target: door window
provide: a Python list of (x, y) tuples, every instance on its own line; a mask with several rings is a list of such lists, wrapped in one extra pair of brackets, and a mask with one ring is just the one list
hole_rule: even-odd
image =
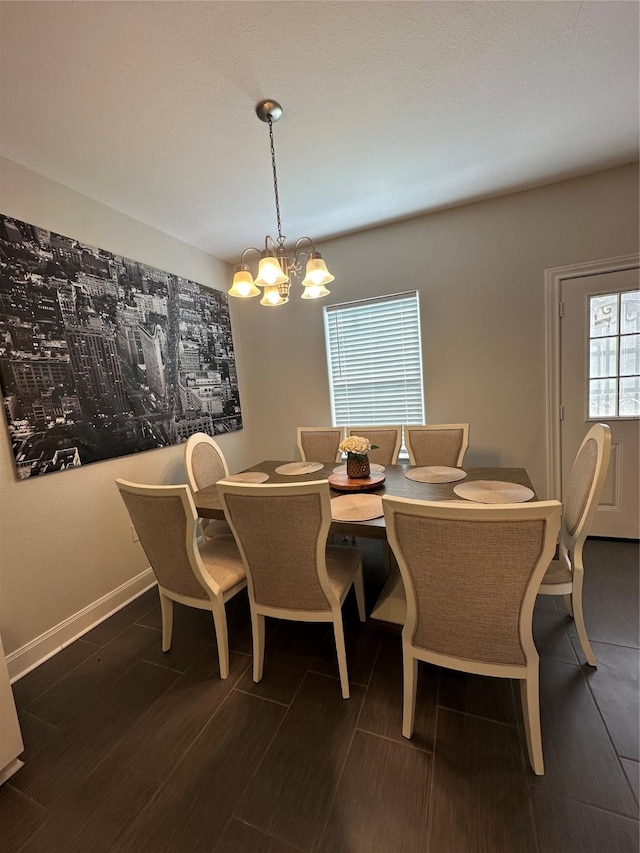
[(589, 298), (589, 418), (609, 418), (616, 417), (627, 418), (640, 417), (640, 290), (595, 295)]

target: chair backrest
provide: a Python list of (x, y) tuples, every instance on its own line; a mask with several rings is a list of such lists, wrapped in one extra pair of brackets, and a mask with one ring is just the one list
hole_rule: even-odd
[(339, 606), (338, 597), (331, 587), (327, 573), (325, 552), (331, 519), (329, 482), (323, 480), (292, 484), (266, 484), (260, 485), (220, 482), (217, 487), (227, 519), (236, 540), (244, 562), (250, 598), (259, 606), (285, 610), (329, 611)]
[(562, 530), (562, 544), (570, 551), (583, 543), (588, 534), (595, 515), (608, 470), (611, 450), (611, 430), (607, 424), (599, 423), (593, 425), (584, 438), (575, 459), (567, 481), (564, 497), (564, 510)]
[(421, 501), (383, 496), (387, 536), (399, 566), (407, 597), (407, 615), (402, 637), (412, 645), (446, 657), (470, 662), (458, 668), (474, 671), (473, 664), (492, 664), (522, 666), (535, 654), (532, 632), (533, 607), (540, 582), (554, 554), (561, 518), (561, 503), (557, 501), (487, 506), (476, 504), (463, 505)]
[(197, 514), (189, 486), (185, 484), (170, 486), (138, 484), (117, 478), (116, 483), (152, 569), (160, 586), (172, 592), (189, 597), (206, 600), (213, 594), (220, 593), (217, 584), (203, 573), (203, 565), (196, 545), (197, 525)]
[(421, 466), (447, 466), (456, 467), (462, 465), (469, 441), (469, 423), (460, 424), (410, 425), (404, 426), (404, 437), (405, 445), (409, 454), (411, 464)]
[(397, 426), (365, 426), (347, 427), (347, 436), (358, 435), (368, 439), (372, 445), (377, 445), (377, 449), (370, 451), (368, 455), (371, 462), (385, 465), (396, 464), (402, 441), (402, 425)]
[(216, 441), (205, 433), (195, 433), (189, 437), (185, 445), (184, 462), (189, 483), (193, 491), (199, 490), (215, 483), (220, 479), (229, 476), (229, 470), (223, 453)]
[(297, 445), (302, 461), (330, 463), (339, 461), (340, 455), (338, 447), (344, 436), (344, 427), (297, 427)]

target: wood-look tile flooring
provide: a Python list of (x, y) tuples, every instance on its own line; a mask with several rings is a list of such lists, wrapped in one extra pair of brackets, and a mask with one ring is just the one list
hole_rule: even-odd
[(399, 636), (357, 623), (353, 601), (345, 602), (351, 699), (341, 700), (332, 636), (324, 626), (270, 622), (263, 681), (256, 685), (251, 680), (251, 642), (247, 600), (241, 597), (229, 605), (231, 675), (224, 683), (219, 677), (212, 621), (209, 614), (177, 606), (173, 649), (165, 655), (160, 651), (160, 616), (155, 589), (148, 592), (13, 685), (26, 747), (25, 766), (0, 789), (0, 849), (5, 853), (279, 853), (308, 852), (455, 853), (529, 853), (635, 853), (638, 849), (638, 545), (592, 539), (587, 545), (586, 617), (600, 667), (584, 667), (571, 620), (563, 613), (561, 599), (539, 598), (534, 629), (541, 656), (541, 703), (546, 776), (535, 778), (528, 766), (517, 691), (510, 681), (469, 676), (421, 665), (415, 737), (409, 742), (401, 737), (401, 656)]

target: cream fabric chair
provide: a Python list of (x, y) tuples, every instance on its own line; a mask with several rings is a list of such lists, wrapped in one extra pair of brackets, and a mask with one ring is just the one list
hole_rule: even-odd
[(458, 467), (462, 465), (469, 441), (469, 423), (464, 424), (410, 425), (404, 425), (404, 440), (412, 465), (423, 466), (443, 466)]
[(340, 454), (338, 447), (344, 436), (344, 427), (297, 427), (297, 445), (302, 461), (329, 463), (340, 461)]
[[(189, 484), (194, 492), (211, 485), (215, 484), (218, 480), (229, 476), (229, 469), (223, 453), (216, 441), (205, 433), (195, 433), (189, 437), (185, 445), (184, 456), (184, 462)], [(226, 521), (211, 519), (200, 519), (202, 533), (207, 540), (219, 535), (232, 533)]]
[(559, 547), (559, 558), (552, 561), (542, 581), (539, 592), (544, 595), (562, 595), (569, 613), (574, 619), (577, 634), (588, 663), (592, 666), (597, 667), (595, 655), (588, 639), (584, 620), (582, 596), (584, 576), (583, 547), (598, 507), (599, 500), (608, 471), (611, 447), (611, 431), (607, 424), (597, 423), (588, 431), (578, 451), (567, 482), (564, 497), (564, 510)]
[(227, 679), (229, 671), (229, 651), (225, 602), (247, 586), (243, 562), (232, 535), (221, 535), (198, 547), (197, 540), (198, 517), (188, 485), (160, 486), (138, 484), (119, 479), (116, 483), (158, 583), (162, 616), (162, 650), (167, 652), (171, 648), (174, 601), (196, 608), (212, 611), (216, 634), (221, 679)]
[(533, 609), (540, 581), (554, 552), (561, 519), (561, 504), (557, 501), (489, 506), (477, 504), (461, 505), (382, 496), (387, 535), (400, 569), (407, 601), (407, 613), (402, 635), (404, 684), (402, 734), (410, 739), (414, 726), (418, 660), (466, 672), (520, 680), (523, 712), (530, 763), (537, 775), (544, 773), (539, 705), (539, 660), (532, 634)]
[(371, 462), (383, 465), (396, 464), (402, 441), (402, 425), (397, 426), (363, 426), (347, 427), (347, 436), (358, 435), (368, 439), (372, 445), (377, 445), (377, 449), (369, 451), (368, 455)]
[(365, 609), (361, 550), (351, 547), (326, 545), (331, 521), (330, 492), (327, 480), (295, 484), (272, 484), (256, 485), (219, 482), (218, 489), (226, 516), (240, 549), (246, 570), (253, 631), (253, 680), (259, 683), (263, 674), (265, 635), (265, 616), (301, 621), (332, 622), (334, 631), (342, 694), (345, 699), (350, 696), (341, 606), (350, 588), (354, 584), (360, 619), (365, 622)]

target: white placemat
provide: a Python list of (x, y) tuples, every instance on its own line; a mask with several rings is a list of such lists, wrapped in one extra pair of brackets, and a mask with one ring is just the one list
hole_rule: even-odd
[(276, 473), (284, 475), (298, 475), (312, 473), (322, 469), (325, 466), (321, 463), (315, 462), (294, 462), (281, 465), (275, 469)]
[[(385, 466), (377, 463), (370, 463), (370, 469), (371, 473), (383, 473), (385, 470)], [(337, 474), (346, 473), (346, 464), (342, 464), (333, 469), (333, 473)]]
[(381, 497), (376, 495), (354, 494), (347, 494), (331, 499), (332, 519), (339, 521), (362, 521), (369, 520), (380, 517), (384, 515), (382, 501)]
[(534, 497), (534, 492), (529, 488), (521, 484), (499, 481), (479, 480), (460, 484), (454, 487), (454, 492), (466, 500), (484, 503), (514, 503), (525, 502)]
[(426, 466), (422, 467), (413, 468), (406, 472), (405, 476), (409, 479), (420, 482), (436, 484), (437, 483), (448, 483), (458, 481), (463, 479), (468, 475), (463, 470), (456, 468), (444, 466)]
[(224, 478), (227, 482), (239, 482), (259, 484), (266, 482), (269, 478), (269, 474), (262, 472), (253, 472), (249, 471), (235, 474)]

